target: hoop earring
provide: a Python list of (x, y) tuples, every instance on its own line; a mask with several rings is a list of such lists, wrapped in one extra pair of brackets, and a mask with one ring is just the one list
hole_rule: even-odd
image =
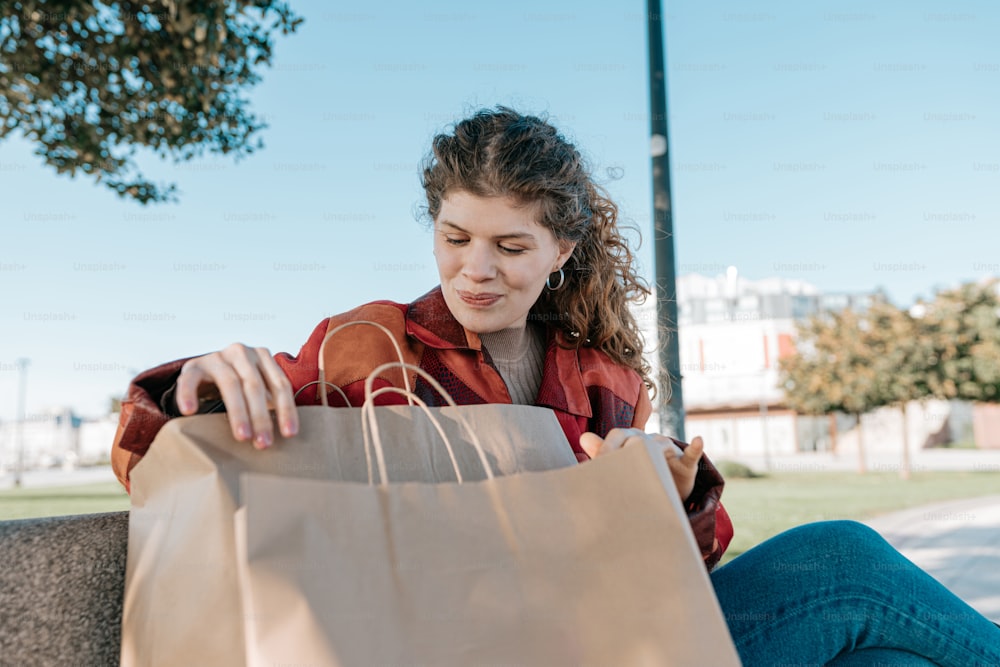
[(545, 283), (547, 288), (551, 291), (557, 291), (564, 285), (565, 281), (565, 273), (561, 267), (558, 269), (559, 279), (558, 283), (554, 287), (551, 283), (551, 273), (547, 278)]

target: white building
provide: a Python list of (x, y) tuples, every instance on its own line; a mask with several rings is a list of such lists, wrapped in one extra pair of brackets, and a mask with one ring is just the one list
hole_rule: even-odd
[(95, 419), (85, 419), (78, 417), (68, 408), (59, 408), (28, 416), (22, 424), (12, 421), (0, 422), (0, 474), (12, 472), (17, 469), (20, 460), (25, 470), (42, 468), (61, 467), (71, 468), (80, 465), (90, 465), (109, 462), (110, 449), (117, 427), (117, 414)]
[[(795, 352), (796, 322), (822, 311), (867, 307), (873, 295), (823, 294), (814, 286), (802, 281), (775, 278), (753, 281), (740, 277), (732, 267), (725, 275), (709, 277), (693, 274), (677, 278), (680, 363), (685, 411), (685, 437), (703, 436), (713, 458), (739, 460), (770, 469), (774, 463), (811, 452), (832, 452), (852, 462), (858, 458), (858, 431), (854, 419), (843, 415), (816, 417), (799, 415), (785, 406), (783, 389), (779, 385), (778, 360)], [(963, 439), (971, 430), (971, 410), (961, 404), (931, 401), (910, 410), (907, 428), (911, 449)], [(865, 458), (870, 462), (899, 459), (903, 417), (897, 408), (874, 411), (863, 418)], [(639, 317), (642, 322), (655, 322), (653, 299), (648, 300)], [(648, 427), (655, 430), (659, 419), (653, 418)], [(646, 335), (650, 341), (653, 327), (649, 325)], [(655, 350), (649, 360), (656, 365)]]

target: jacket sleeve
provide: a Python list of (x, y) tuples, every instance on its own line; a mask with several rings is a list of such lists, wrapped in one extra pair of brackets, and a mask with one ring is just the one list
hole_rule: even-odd
[[(721, 475), (707, 456), (703, 455), (698, 470), (693, 491), (685, 502), (685, 506), (694, 536), (709, 572), (718, 563), (732, 539), (734, 532), (731, 520), (721, 502), (721, 496), (725, 482)], [(652, 406), (644, 386), (635, 409), (635, 414), (632, 427), (643, 429), (652, 411)], [(683, 450), (688, 444), (674, 440)]]
[[(112, 446), (111, 455), (112, 467), (119, 481), (130, 492), (129, 473), (144, 455), (161, 427), (170, 419), (179, 415), (175, 410), (173, 396), (175, 386), (182, 367), (189, 357), (167, 363), (141, 373), (132, 380), (125, 399), (122, 404), (118, 427)], [(284, 353), (275, 354), (275, 360), (290, 379), (296, 389), (307, 381), (316, 379), (317, 354), (327, 328), (328, 320), (324, 320), (314, 330), (296, 358)], [(221, 405), (217, 403), (212, 406), (213, 410)]]
[(161, 407), (162, 398), (174, 385), (182, 367), (188, 359), (179, 359), (143, 372), (132, 380), (125, 399), (122, 403), (118, 426), (111, 450), (112, 469), (125, 488), (129, 492), (128, 474), (146, 452), (155, 435), (170, 418)]

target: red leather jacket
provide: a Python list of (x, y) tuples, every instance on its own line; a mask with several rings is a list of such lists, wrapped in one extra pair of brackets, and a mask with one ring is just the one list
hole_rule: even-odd
[[(511, 403), (507, 387), (477, 335), (464, 329), (449, 312), (439, 287), (407, 305), (384, 301), (370, 303), (319, 323), (296, 357), (283, 353), (274, 356), (296, 390), (318, 379), (319, 351), (327, 333), (343, 323), (366, 320), (384, 325), (401, 347), (404, 360), (427, 371), (444, 386), (458, 404)], [(543, 368), (543, 377), (535, 404), (553, 410), (580, 462), (588, 459), (579, 444), (580, 435), (588, 430), (602, 436), (617, 426), (643, 428), (653, 409), (646, 388), (637, 373), (612, 361), (606, 354), (592, 348), (569, 349), (561, 344), (560, 333), (550, 328)], [(123, 406), (112, 452), (113, 469), (127, 490), (129, 470), (141, 459), (161, 426), (173, 416), (173, 388), (185, 358), (150, 369), (134, 378)], [(331, 337), (324, 350), (326, 380), (344, 390), (352, 406), (363, 403), (364, 381), (376, 366), (399, 358), (389, 338), (367, 326), (351, 326)], [(701, 464), (687, 508), (694, 533), (709, 569), (717, 563), (733, 536), (732, 524), (719, 499), (725, 482), (707, 458)], [(416, 393), (431, 406), (445, 404), (440, 394), (415, 374), (409, 379)], [(402, 371), (393, 369), (380, 375), (374, 386), (403, 386)], [(319, 404), (318, 383), (297, 394), (296, 404)], [(379, 404), (406, 402), (399, 394), (386, 393), (379, 397)], [(346, 404), (338, 393), (330, 392), (327, 399), (332, 407)]]

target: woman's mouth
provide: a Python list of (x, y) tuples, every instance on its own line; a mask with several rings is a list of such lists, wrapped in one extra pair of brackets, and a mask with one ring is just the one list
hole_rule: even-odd
[(457, 293), (460, 299), (469, 306), (483, 308), (493, 305), (502, 298), (502, 295), (493, 293), (474, 293), (459, 290)]

